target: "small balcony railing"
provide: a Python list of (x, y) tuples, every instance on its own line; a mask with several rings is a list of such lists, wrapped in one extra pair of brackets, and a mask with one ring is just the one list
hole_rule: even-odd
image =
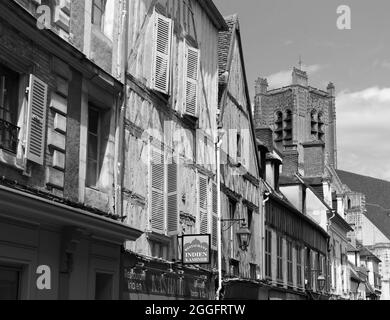
[(0, 119), (0, 149), (6, 150), (12, 153), (16, 154), (17, 152), (18, 140), (19, 132), (20, 128), (14, 125), (9, 122), (2, 119)]

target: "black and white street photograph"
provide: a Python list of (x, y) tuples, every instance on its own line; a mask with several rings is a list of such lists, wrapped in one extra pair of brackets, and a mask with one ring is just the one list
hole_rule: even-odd
[(258, 319), (261, 306), (268, 300), (316, 302), (390, 300), (390, 0), (4, 0), (0, 2), (0, 302), (6, 306), (11, 301), (119, 301), (139, 319), (224, 316), (246, 319)]

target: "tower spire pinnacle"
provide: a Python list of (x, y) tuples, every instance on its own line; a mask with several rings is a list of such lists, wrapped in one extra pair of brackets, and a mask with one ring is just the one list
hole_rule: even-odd
[(302, 64), (303, 66), (302, 57), (303, 56), (299, 55), (299, 60), (298, 64), (299, 66), (299, 70), (302, 70)]

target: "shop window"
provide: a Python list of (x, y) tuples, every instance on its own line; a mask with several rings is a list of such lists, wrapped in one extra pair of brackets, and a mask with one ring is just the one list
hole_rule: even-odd
[(266, 230), (265, 233), (265, 275), (267, 279), (271, 279), (272, 277), (272, 234), (270, 230)]
[(95, 300), (112, 300), (113, 298), (113, 275), (109, 274), (101, 273), (96, 273), (95, 290)]
[(21, 273), (19, 269), (0, 266), (0, 301), (5, 300), (20, 300), (20, 281)]

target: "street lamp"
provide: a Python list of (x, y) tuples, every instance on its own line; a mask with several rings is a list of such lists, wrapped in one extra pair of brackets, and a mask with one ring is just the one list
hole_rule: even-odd
[(240, 247), (243, 251), (247, 251), (248, 246), (249, 248), (249, 244), (251, 237), (251, 233), (247, 226), (246, 222), (243, 222), (240, 229), (237, 232), (240, 242)]
[(324, 274), (323, 276), (322, 274), (318, 277), (317, 282), (319, 290), (320, 291), (322, 292), (324, 289), (326, 284), (326, 280), (324, 276)]

